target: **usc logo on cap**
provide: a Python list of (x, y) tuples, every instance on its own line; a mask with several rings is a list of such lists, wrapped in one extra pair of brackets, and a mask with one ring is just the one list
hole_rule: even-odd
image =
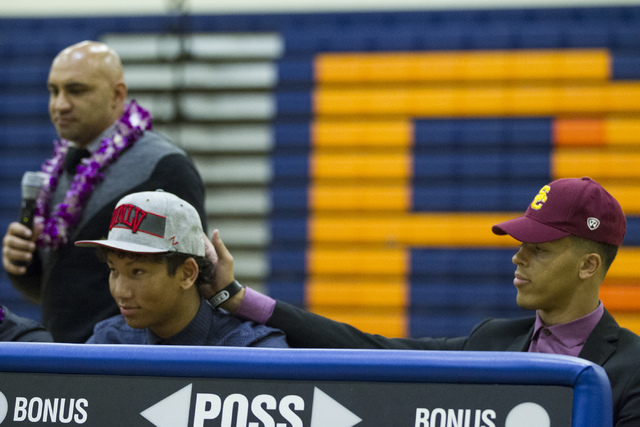
[(548, 185), (544, 185), (539, 192), (535, 197), (533, 201), (530, 205), (532, 209), (537, 210), (541, 209), (542, 205), (546, 202), (548, 198), (547, 195), (548, 194), (550, 190), (550, 186)]

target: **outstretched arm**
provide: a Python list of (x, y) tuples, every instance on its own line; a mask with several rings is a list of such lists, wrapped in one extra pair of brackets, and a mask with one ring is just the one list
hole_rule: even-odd
[[(425, 339), (421, 340), (390, 338), (365, 333), (347, 324), (334, 321), (281, 301), (277, 301), (250, 289), (245, 288), (220, 306), (225, 310), (237, 316), (270, 326), (285, 332), (289, 346), (307, 348), (351, 348), (374, 349), (411, 349), (454, 350), (461, 349), (462, 341), (455, 339)], [(216, 266), (216, 283), (199, 287), (203, 297), (209, 298), (221, 290), (234, 279), (233, 268), (233, 258), (220, 238), (218, 230), (214, 230), (211, 242), (206, 240), (205, 254)]]

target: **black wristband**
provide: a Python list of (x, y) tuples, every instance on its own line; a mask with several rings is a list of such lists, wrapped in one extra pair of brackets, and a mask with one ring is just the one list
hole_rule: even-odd
[(212, 297), (208, 301), (213, 308), (217, 308), (218, 306), (234, 296), (244, 288), (238, 281), (234, 280), (221, 291), (217, 293)]

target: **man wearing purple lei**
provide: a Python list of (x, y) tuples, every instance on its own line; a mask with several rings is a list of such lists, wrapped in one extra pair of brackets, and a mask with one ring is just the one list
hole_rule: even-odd
[(86, 342), (96, 323), (119, 312), (109, 292), (108, 280), (109, 270), (92, 254), (78, 249), (72, 244), (75, 240), (100, 239), (109, 226), (112, 212), (118, 200), (125, 194), (161, 188), (178, 196), (194, 206), (202, 218), (206, 218), (204, 207), (204, 188), (200, 175), (186, 154), (158, 133), (152, 132), (150, 114), (133, 101), (126, 103), (127, 89), (119, 56), (112, 48), (100, 42), (84, 41), (62, 50), (53, 60), (48, 79), (50, 117), (60, 139), (56, 141), (52, 158), (44, 162), (42, 168), (45, 177), (37, 204), (33, 231), (18, 222), (10, 223), (3, 240), (3, 265), (13, 285), (27, 298), (42, 306), (42, 322), (58, 342)]

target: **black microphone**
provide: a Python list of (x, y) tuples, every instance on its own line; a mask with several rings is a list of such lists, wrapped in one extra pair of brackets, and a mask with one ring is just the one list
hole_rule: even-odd
[[(36, 172), (28, 171), (24, 173), (21, 184), (22, 197), (19, 215), (19, 222), (31, 229), (33, 228), (33, 224), (36, 202), (42, 186), (44, 178), (44, 174), (41, 172)], [(23, 261), (13, 261), (14, 265), (21, 266), (25, 266), (28, 264)]]
[(24, 173), (21, 184), (22, 198), (19, 216), (19, 222), (31, 229), (33, 228), (33, 222), (36, 205), (36, 201), (39, 195), (43, 183), (44, 175), (42, 172), (34, 172), (28, 171)]

